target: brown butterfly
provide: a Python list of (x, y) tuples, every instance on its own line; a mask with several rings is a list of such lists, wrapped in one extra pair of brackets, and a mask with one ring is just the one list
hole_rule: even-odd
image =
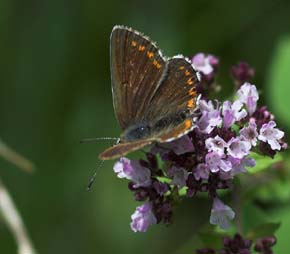
[(119, 143), (107, 149), (100, 155), (100, 159), (105, 160), (117, 158), (156, 142), (163, 143), (172, 141), (186, 134), (194, 128), (192, 114), (196, 106), (196, 100), (197, 96), (195, 88), (198, 81), (198, 74), (188, 59), (181, 56), (176, 56), (172, 58), (164, 58), (155, 44), (149, 38), (134, 30), (123, 26), (115, 26), (112, 31), (110, 52), (111, 62), (111, 74), (113, 101), (116, 117), (123, 132), (121, 135)]

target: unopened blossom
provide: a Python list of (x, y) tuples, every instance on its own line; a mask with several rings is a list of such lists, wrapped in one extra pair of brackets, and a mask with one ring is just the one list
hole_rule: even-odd
[(115, 163), (114, 168), (114, 172), (118, 174), (116, 175), (120, 178), (125, 178), (134, 182), (134, 186), (135, 188), (140, 187), (145, 187), (150, 185), (151, 183), (151, 173), (149, 169), (140, 165), (139, 160), (130, 160), (124, 157), (122, 157)]
[(255, 122), (253, 121), (251, 121), (248, 126), (241, 129), (240, 132), (241, 136), (247, 141), (250, 142), (252, 146), (256, 146), (257, 144), (257, 136), (258, 138), (257, 126)]
[(211, 152), (206, 155), (205, 160), (208, 167), (211, 172), (217, 172), (221, 170), (226, 172), (231, 170), (232, 168), (232, 166), (230, 162), (224, 159), (221, 155), (216, 152)]
[(218, 64), (218, 59), (212, 55), (206, 55), (203, 53), (197, 53), (192, 59), (192, 63), (196, 70), (197, 70), (200, 72), (205, 75), (209, 75), (214, 71), (214, 67)]
[(171, 150), (175, 152), (175, 154), (180, 155), (188, 152), (192, 152), (194, 151), (194, 147), (192, 142), (188, 135), (185, 135), (180, 138), (166, 144), (166, 148), (167, 147)]
[(149, 202), (147, 202), (142, 205), (136, 208), (136, 210), (132, 215), (131, 217), (132, 221), (130, 225), (132, 230), (135, 232), (146, 232), (151, 225), (157, 223), (157, 220), (153, 212), (152, 211), (152, 204)]
[(165, 183), (155, 181), (153, 184), (153, 187), (160, 196), (166, 193), (169, 189), (168, 185)]
[(202, 115), (198, 121), (197, 124), (198, 129), (203, 133), (205, 133), (209, 134), (214, 128), (222, 123), (222, 119), (220, 115), (220, 111), (218, 107), (219, 106), (215, 107), (212, 101), (207, 102), (204, 100), (200, 100), (199, 104), (199, 108), (202, 114)]
[(245, 117), (247, 116), (247, 114), (246, 110), (242, 108), (243, 106), (243, 105), (240, 101), (236, 101), (233, 103), (232, 103), (229, 101), (225, 101), (223, 104), (222, 110), (223, 120), (223, 127), (228, 128), (232, 126), (235, 122), (239, 121)]
[(220, 228), (224, 229), (228, 229), (230, 226), (230, 220), (233, 220), (235, 216), (235, 214), (233, 210), (228, 206), (223, 203), (220, 199), (216, 198), (215, 198), (213, 202), (213, 206), (211, 210), (210, 223), (214, 225), (218, 225)]
[(246, 82), (246, 83), (243, 84), (237, 92), (238, 98), (238, 100), (246, 105), (248, 110), (251, 116), (255, 111), (257, 106), (257, 102), (259, 98), (259, 96), (256, 86)]
[(248, 155), (251, 148), (251, 144), (247, 141), (245, 141), (237, 137), (236, 138), (232, 138), (228, 143), (228, 148), (227, 150), (229, 155), (235, 158), (240, 159), (241, 159), (247, 155)]
[(271, 122), (262, 125), (258, 138), (260, 140), (269, 144), (270, 145), (272, 150), (280, 150), (281, 148), (281, 146), (279, 142), (278, 141), (283, 138), (284, 134), (284, 132), (274, 127), (276, 127), (276, 123), (273, 121), (269, 121)]
[(239, 83), (248, 81), (253, 77), (255, 73), (254, 69), (250, 67), (248, 63), (244, 62), (243, 62), (238, 63), (238, 64), (231, 67), (231, 73), (234, 79), (238, 81), (239, 81)]
[(204, 163), (200, 163), (200, 165), (199, 163), (195, 169), (194, 169), (193, 173), (196, 180), (204, 179), (208, 179), (209, 178), (209, 174), (210, 172), (208, 166)]
[(208, 150), (208, 151), (212, 152), (212, 151), (216, 152), (221, 155), (225, 154), (224, 153), (225, 147), (226, 149), (227, 144), (222, 138), (217, 135), (213, 138), (209, 138), (205, 140), (206, 147)]
[(189, 173), (185, 169), (174, 166), (173, 166), (168, 169), (167, 173), (170, 178), (172, 178), (171, 184), (177, 185), (180, 188), (184, 187), (186, 185), (186, 181)]

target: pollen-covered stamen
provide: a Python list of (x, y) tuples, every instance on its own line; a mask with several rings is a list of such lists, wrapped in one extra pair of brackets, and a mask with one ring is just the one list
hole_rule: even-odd
[(191, 74), (190, 71), (186, 70), (185, 72), (185, 76), (189, 76)]
[(179, 70), (183, 70), (185, 67), (184, 66), (180, 66), (179, 69)]

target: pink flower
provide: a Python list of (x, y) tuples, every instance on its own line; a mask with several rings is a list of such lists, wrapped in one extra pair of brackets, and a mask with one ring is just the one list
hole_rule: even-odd
[(216, 152), (211, 152), (207, 154), (205, 158), (206, 163), (210, 171), (214, 173), (215, 172), (217, 172), (221, 170), (225, 172), (227, 172), (231, 170), (232, 168), (232, 166), (230, 162), (226, 160), (223, 159), (221, 155), (220, 155)]
[(255, 122), (253, 121), (251, 121), (248, 126), (249, 127), (245, 127), (242, 129), (240, 131), (241, 136), (247, 141), (251, 143), (252, 146), (256, 146), (257, 144), (257, 136), (258, 138), (257, 126)]
[(201, 179), (208, 179), (209, 177), (209, 169), (207, 165), (203, 163), (199, 163), (201, 164), (198, 164), (196, 168), (195, 168), (193, 172), (194, 176), (197, 181)]
[(269, 123), (263, 124), (260, 130), (260, 135), (259, 133), (258, 139), (269, 144), (270, 145), (272, 150), (280, 150), (281, 148), (281, 146), (278, 141), (283, 138), (284, 134), (285, 133), (277, 128), (275, 128), (276, 124), (274, 121), (270, 121)]
[(224, 140), (217, 135), (215, 138), (209, 138), (205, 141), (206, 147), (210, 152), (212, 151), (216, 152), (220, 155), (224, 155), (224, 151), (227, 144)]
[(241, 159), (247, 155), (248, 155), (251, 148), (251, 144), (247, 141), (242, 140), (239, 138), (231, 138), (228, 143), (228, 148), (227, 150), (229, 155), (235, 158), (240, 159)]
[(255, 111), (257, 106), (257, 102), (259, 98), (259, 95), (257, 91), (256, 86), (246, 82), (246, 83), (243, 84), (237, 92), (237, 93), (239, 100), (240, 101), (246, 105), (251, 116)]
[(188, 177), (188, 171), (182, 168), (176, 167), (177, 166), (172, 166), (172, 167), (168, 169), (167, 173), (170, 178), (172, 178), (172, 180), (171, 184), (177, 185), (180, 188), (184, 187), (186, 185), (186, 181)]
[(230, 226), (230, 220), (233, 220), (235, 216), (235, 214), (233, 210), (228, 206), (223, 203), (220, 199), (216, 198), (215, 198), (213, 202), (213, 206), (211, 210), (210, 223), (214, 225), (218, 225), (220, 228), (224, 229), (228, 229)]
[(218, 60), (215, 56), (211, 55), (206, 55), (203, 53), (197, 53), (192, 59), (192, 63), (195, 68), (195, 69), (199, 71), (205, 75), (210, 75), (214, 71), (214, 67), (218, 64)]
[(146, 232), (148, 229), (150, 225), (158, 223), (157, 222), (157, 220), (153, 212), (152, 211), (152, 206), (150, 202), (146, 202), (141, 206), (137, 207), (135, 212), (133, 213), (131, 217), (132, 221), (130, 225), (132, 230), (135, 232)]
[(225, 180), (232, 179), (233, 179), (234, 176), (240, 173), (245, 173), (247, 172), (246, 167), (254, 167), (256, 164), (255, 160), (252, 158), (248, 157), (241, 159), (234, 158), (230, 156), (228, 156), (228, 160), (231, 162), (232, 166), (232, 170), (228, 172), (220, 172), (220, 177)]
[(118, 174), (116, 175), (120, 178), (125, 178), (134, 182), (134, 186), (135, 188), (140, 187), (145, 187), (150, 185), (151, 183), (151, 173), (149, 169), (141, 166), (138, 160), (130, 160), (124, 157), (122, 157), (115, 163), (114, 168), (114, 172)]
[(236, 101), (233, 103), (232, 103), (229, 101), (225, 101), (223, 104), (222, 110), (223, 120), (223, 126), (226, 128), (228, 128), (232, 126), (235, 122), (239, 121), (248, 115), (245, 109), (242, 109), (243, 105), (240, 101)]

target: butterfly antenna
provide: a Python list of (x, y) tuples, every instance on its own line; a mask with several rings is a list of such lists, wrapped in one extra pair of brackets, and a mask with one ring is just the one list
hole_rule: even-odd
[(100, 137), (98, 138), (85, 138), (81, 140), (80, 139), (80, 143), (94, 142), (102, 140), (116, 140), (118, 144), (119, 138), (109, 137)]
[(91, 177), (87, 186), (87, 191), (90, 191), (93, 185), (93, 184), (95, 181), (97, 174), (98, 173), (100, 168), (103, 166), (104, 162), (104, 160), (102, 160), (97, 167), (92, 177)]

